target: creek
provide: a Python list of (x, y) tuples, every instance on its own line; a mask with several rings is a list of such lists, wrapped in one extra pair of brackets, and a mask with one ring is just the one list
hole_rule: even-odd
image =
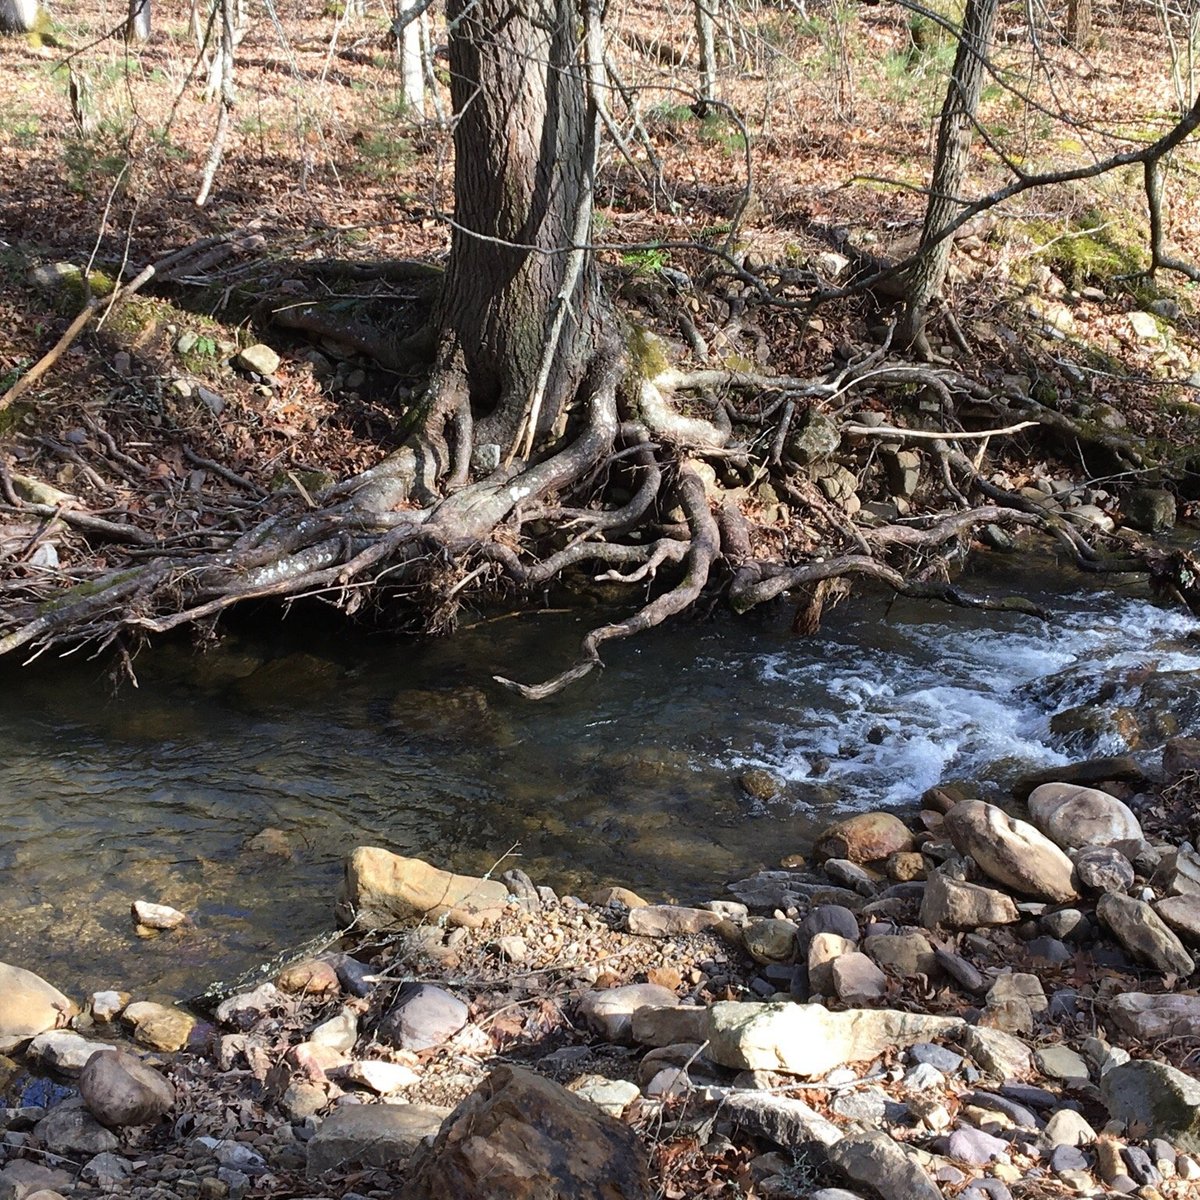
[[(517, 866), (563, 892), (609, 881), (684, 901), (709, 898), (718, 885), (802, 849), (818, 827), (853, 808), (910, 806), (938, 781), (966, 780), (997, 796), (1023, 771), (1131, 747), (1150, 752), (1170, 733), (1200, 733), (1200, 703), (1192, 683), (1200, 663), (1200, 623), (1133, 590), (1103, 590), (1041, 557), (987, 556), (964, 583), (977, 590), (1017, 590), (1054, 611), (1049, 625), (1022, 615), (943, 609), (868, 594), (836, 609), (813, 639), (790, 637), (787, 613), (689, 622), (605, 650), (607, 668), (554, 700), (530, 705), (490, 683), (493, 671), (531, 680), (568, 663), (596, 611), (478, 619), (447, 639), (422, 641), (346, 632), (344, 626), (285, 621), (268, 635), (241, 631), (202, 656), (184, 642), (158, 644), (137, 659), (138, 686), (113, 691), (100, 664), (79, 656), (0, 671), (0, 957), (34, 970), (72, 992), (119, 986), (143, 996), (188, 996), (329, 928), (343, 855), (356, 844), (375, 844), (471, 873)], [(135, 898), (167, 903), (191, 913), (195, 927), (139, 941), (128, 910)], [(782, 783), (782, 794), (765, 803), (747, 796), (738, 780), (747, 767), (764, 767)], [(246, 846), (265, 828), (281, 830), (290, 858)]]

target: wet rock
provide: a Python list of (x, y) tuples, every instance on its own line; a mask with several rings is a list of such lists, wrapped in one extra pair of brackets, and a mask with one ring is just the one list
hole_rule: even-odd
[(831, 971), (833, 988), (839, 1000), (850, 1005), (869, 1004), (880, 1000), (886, 995), (887, 987), (886, 977), (868, 956), (856, 951), (839, 956), (832, 962)]
[(845, 1063), (871, 1060), (888, 1048), (906, 1046), (964, 1029), (961, 1020), (885, 1009), (832, 1012), (817, 1004), (801, 1005), (789, 1003), (720, 1002), (709, 1007), (708, 1056), (713, 1062), (736, 1069), (779, 1070), (802, 1076), (821, 1075)]
[(985, 874), (1016, 892), (1061, 903), (1074, 899), (1077, 895), (1072, 880), (1072, 864), (1060, 848), (1027, 823), (1011, 817), (995, 806), (979, 801), (968, 800), (956, 805), (945, 817), (945, 830), (960, 853), (970, 855)]
[(742, 773), (739, 781), (744, 791), (753, 798), (762, 802), (768, 802), (777, 796), (782, 790), (781, 784), (769, 771), (759, 768), (750, 768)]
[(627, 920), (628, 929), (631, 934), (648, 937), (663, 938), (699, 933), (709, 930), (723, 930), (727, 924), (720, 915), (705, 909), (671, 905), (646, 905), (630, 909)]
[(407, 858), (377, 847), (357, 847), (348, 858), (337, 909), (338, 919), (345, 925), (356, 919), (360, 928), (389, 929), (404, 927), (416, 919), (438, 920), (445, 917), (447, 924), (477, 927), (495, 919), (502, 913), (508, 897), (507, 888), (500, 881), (453, 874), (414, 858)]
[(980, 927), (1015, 923), (1020, 918), (1016, 906), (1010, 897), (996, 890), (950, 878), (938, 870), (928, 878), (919, 916), (922, 925), (928, 929), (974, 929)]
[(1145, 771), (1138, 761), (1129, 755), (1117, 755), (1086, 760), (1053, 767), (1022, 777), (1013, 788), (1014, 795), (1019, 799), (1026, 799), (1039, 785), (1050, 782), (1061, 782), (1089, 786), (1118, 782), (1127, 782), (1139, 787), (1145, 785), (1147, 779)]
[(884, 1200), (941, 1200), (941, 1192), (912, 1152), (900, 1146), (885, 1132), (871, 1132), (847, 1136), (830, 1147), (828, 1153), (831, 1163), (854, 1182), (865, 1184), (880, 1194)]
[(629, 1045), (633, 1038), (632, 1014), (642, 1007), (664, 1008), (678, 1005), (678, 999), (674, 992), (657, 984), (645, 983), (585, 992), (580, 998), (579, 1011), (590, 1027), (610, 1042)]
[(154, 1123), (174, 1107), (176, 1090), (158, 1072), (124, 1050), (101, 1050), (92, 1055), (79, 1078), (79, 1093), (92, 1116), (104, 1126), (115, 1129), (127, 1126), (143, 1126)]
[(557, 1200), (650, 1200), (652, 1193), (645, 1153), (633, 1131), (559, 1085), (517, 1068), (505, 1066), (497, 1070), (446, 1119), (432, 1147), (420, 1151), (413, 1161), (411, 1178), (397, 1194), (400, 1200), (539, 1200), (552, 1195)]
[(409, 983), (400, 989), (395, 1003), (380, 1023), (377, 1034), (380, 1040), (403, 1049), (418, 1051), (441, 1045), (466, 1025), (469, 1018), (469, 1009), (465, 1003), (444, 989), (431, 984)]
[(275, 374), (279, 367), (281, 361), (279, 355), (270, 347), (264, 344), (258, 343), (240, 350), (235, 359), (237, 366), (261, 376), (269, 376)]
[(94, 1020), (101, 1023), (107, 1023), (116, 1019), (130, 999), (129, 994), (112, 990), (93, 992), (88, 1008)]
[(1094, 892), (1124, 892), (1133, 885), (1135, 878), (1133, 866), (1121, 852), (1112, 847), (1094, 847), (1079, 852), (1074, 856), (1077, 878), (1082, 886)]
[(153, 1049), (171, 1052), (182, 1049), (187, 1043), (193, 1029), (197, 1024), (196, 1019), (180, 1009), (142, 1000), (129, 1005), (122, 1011), (122, 1020), (133, 1026), (133, 1036), (136, 1041)]
[(264, 858), (288, 861), (294, 857), (294, 851), (290, 839), (285, 831), (274, 827), (266, 827), (243, 842), (243, 850), (260, 856)]
[(1200, 1082), (1169, 1065), (1149, 1060), (1138, 1060), (1113, 1068), (1100, 1080), (1101, 1095), (1112, 1119), (1125, 1123), (1130, 1138), (1161, 1137), (1180, 1150), (1191, 1153), (1200, 1152)]
[(449, 1110), (420, 1104), (364, 1104), (338, 1106), (322, 1121), (314, 1137), (308, 1142), (306, 1171), (310, 1178), (332, 1171), (345, 1171), (353, 1165), (384, 1167), (392, 1164), (406, 1162), (423, 1139), (436, 1134)]
[(341, 986), (336, 967), (325, 959), (310, 959), (286, 966), (275, 979), (276, 986), (283, 992), (316, 996), (324, 996), (338, 993)]
[(845, 859), (856, 864), (879, 862), (898, 852), (910, 851), (913, 847), (913, 835), (899, 818), (889, 812), (869, 812), (856, 815), (839, 822), (825, 830), (817, 840), (813, 854), (819, 862), (828, 859)]
[(0, 961), (0, 1052), (6, 1052), (16, 1048), (36, 1035), (63, 1026), (76, 1010), (74, 1004), (64, 995), (38, 976), (21, 968)]
[(798, 925), (788, 919), (758, 918), (748, 921), (742, 930), (742, 941), (747, 952), (758, 963), (788, 963), (796, 960)]
[(1057, 844), (1067, 850), (1088, 846), (1109, 846), (1122, 841), (1142, 839), (1142, 829), (1135, 815), (1123, 802), (1106, 792), (1092, 788), (1057, 782), (1042, 785), (1033, 791), (1027, 801), (1033, 823)]
[(170, 906), (138, 900), (131, 905), (131, 914), (136, 924), (145, 929), (160, 931), (174, 930), (189, 924), (189, 917), (184, 913)]
[(1097, 903), (1097, 915), (1122, 945), (1136, 958), (1163, 972), (1187, 976), (1194, 970), (1195, 964), (1177, 937), (1146, 902), (1122, 895), (1107, 893)]
[[(1160, 533), (1174, 528), (1177, 516), (1176, 500), (1172, 493), (1163, 489), (1136, 489), (1130, 495), (1125, 506), (1125, 523), (1133, 528), (1149, 533)], [(1130, 316), (1144, 317), (1153, 325), (1153, 318), (1136, 312)]]
[(801, 1100), (787, 1097), (737, 1089), (729, 1093), (723, 1101), (722, 1113), (734, 1126), (751, 1135), (766, 1138), (785, 1148), (801, 1147), (816, 1144), (827, 1147), (839, 1141), (843, 1135), (840, 1129)]
[(1018, 1038), (1001, 1030), (967, 1025), (962, 1031), (958, 1040), (966, 1051), (985, 1072), (1002, 1079), (1017, 1077), (1029, 1074), (1033, 1068), (1032, 1054), (1028, 1046)]
[(67, 1156), (88, 1156), (116, 1150), (119, 1144), (115, 1135), (99, 1123), (84, 1106), (84, 1102), (80, 1097), (65, 1101), (53, 1109), (34, 1127), (34, 1136), (50, 1152)]
[(1184, 774), (1191, 772), (1200, 772), (1200, 738), (1190, 737), (1172, 737), (1165, 743), (1162, 763), (1164, 772), (1168, 779), (1174, 781)]

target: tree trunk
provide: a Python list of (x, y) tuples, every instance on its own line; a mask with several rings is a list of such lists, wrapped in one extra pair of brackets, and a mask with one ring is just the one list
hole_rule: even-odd
[(1069, 45), (1076, 48), (1081, 48), (1087, 45), (1091, 38), (1092, 28), (1092, 0), (1068, 0), (1066, 38)]
[(555, 429), (584, 376), (607, 317), (593, 255), (579, 248), (590, 236), (597, 128), (582, 51), (579, 10), (573, 0), (449, 0), (451, 90), (455, 116), (455, 210), (450, 259), (440, 303), (439, 376), (444, 399), (447, 377), (465, 386), (475, 423), (475, 446), (500, 447), (504, 456)]
[(999, 0), (968, 0), (957, 51), (940, 119), (934, 166), (918, 258), (907, 274), (904, 315), (897, 336), (899, 343), (929, 354), (924, 332), (929, 306), (942, 289), (947, 269), (953, 239), (941, 234), (960, 211), (962, 187), (966, 179), (973, 128), (985, 73), (985, 65)]
[(694, 0), (694, 13), (699, 53), (701, 99), (715, 98), (716, 93), (716, 60), (713, 13), (711, 5), (715, 4), (715, 0)]
[(38, 0), (0, 0), (0, 33), (24, 33), (34, 31), (38, 15)]
[(151, 35), (152, 25), (151, 0), (129, 0), (128, 9), (128, 17), (125, 28), (125, 39), (129, 42), (143, 42), (148, 40)]

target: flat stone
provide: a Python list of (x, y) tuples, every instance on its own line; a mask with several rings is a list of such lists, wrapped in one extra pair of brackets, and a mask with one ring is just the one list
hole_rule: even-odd
[(248, 1029), (268, 1013), (281, 1010), (289, 1003), (273, 983), (265, 983), (250, 991), (229, 997), (218, 1006), (215, 1014), (218, 1022), (223, 1025), (243, 1030)]
[(873, 1188), (885, 1200), (942, 1200), (941, 1192), (912, 1152), (904, 1148), (883, 1131), (849, 1135), (828, 1148), (829, 1161), (853, 1181)]
[(703, 1041), (707, 1025), (707, 1008), (700, 1006), (674, 1004), (666, 1006), (642, 1005), (630, 1013), (632, 1040), (641, 1045), (660, 1047), (684, 1043), (697, 1043)]
[(962, 1031), (959, 1040), (967, 1052), (985, 1072), (1003, 1079), (1027, 1075), (1033, 1070), (1033, 1058), (1029, 1047), (1018, 1038), (1001, 1030), (967, 1025)]
[(25, 1052), (27, 1059), (66, 1075), (79, 1075), (92, 1055), (101, 1050), (114, 1050), (113, 1046), (92, 1041), (68, 1030), (52, 1030), (38, 1035), (29, 1044)]
[(122, 1020), (133, 1026), (133, 1036), (136, 1041), (153, 1049), (170, 1052), (182, 1049), (187, 1043), (192, 1031), (197, 1023), (196, 1019), (181, 1009), (146, 1001), (139, 1001), (126, 1006), (122, 1013)]
[(1190, 975), (1195, 968), (1194, 962), (1177, 937), (1147, 902), (1126, 896), (1107, 892), (1097, 903), (1097, 915), (1130, 954), (1160, 971), (1185, 976)]
[(105, 1152), (90, 1159), (81, 1169), (81, 1177), (84, 1181), (95, 1185), (106, 1191), (114, 1191), (129, 1181), (134, 1172), (134, 1164), (127, 1159), (109, 1152)]
[(1058, 1045), (1045, 1047), (1036, 1051), (1035, 1060), (1042, 1073), (1048, 1077), (1068, 1081), (1087, 1081), (1089, 1077), (1088, 1067), (1083, 1057), (1067, 1046)]
[(887, 978), (868, 956), (860, 952), (852, 952), (838, 957), (833, 961), (831, 969), (834, 990), (840, 1001), (853, 1005), (861, 1005), (880, 1000), (887, 994)]
[(573, 1082), (568, 1090), (595, 1105), (603, 1112), (618, 1119), (631, 1102), (640, 1097), (641, 1092), (637, 1085), (625, 1080), (612, 1080), (600, 1075), (585, 1075)]
[(951, 1158), (977, 1166), (1008, 1158), (1009, 1144), (1001, 1139), (969, 1126), (965, 1126), (950, 1133), (947, 1144), (947, 1153)]
[(131, 907), (131, 913), (136, 924), (148, 929), (167, 931), (179, 928), (189, 923), (189, 917), (181, 911), (165, 905), (143, 901), (135, 901)]
[(720, 1002), (709, 1007), (708, 1056), (713, 1062), (735, 1069), (778, 1070), (802, 1076), (817, 1076), (846, 1063), (872, 1060), (888, 1048), (906, 1046), (966, 1029), (961, 1020), (886, 1009), (832, 1012), (817, 1004)]
[(964, 1060), (963, 1056), (945, 1047), (933, 1043), (919, 1042), (910, 1046), (907, 1052), (908, 1060), (913, 1063), (929, 1065), (946, 1074), (954, 1074), (962, 1067)]
[(332, 1171), (345, 1171), (351, 1164), (379, 1167), (406, 1162), (423, 1139), (437, 1133), (450, 1109), (417, 1104), (364, 1104), (338, 1106), (324, 1119), (307, 1145), (307, 1175), (312, 1178)]
[(928, 929), (967, 929), (1016, 923), (1021, 917), (1012, 898), (999, 891), (951, 878), (940, 871), (935, 871), (927, 880), (920, 912), (921, 924)]
[(1183, 939), (1194, 944), (1200, 944), (1200, 895), (1179, 895), (1166, 897), (1154, 903), (1154, 908), (1158, 915)]
[(630, 909), (627, 919), (629, 932), (634, 935), (659, 938), (673, 937), (721, 929), (726, 923), (721, 916), (709, 910), (671, 905), (645, 905)]
[(35, 1125), (34, 1134), (43, 1147), (53, 1153), (71, 1157), (85, 1157), (116, 1150), (120, 1144), (117, 1137), (97, 1121), (85, 1107), (82, 1099), (74, 1098), (58, 1105)]

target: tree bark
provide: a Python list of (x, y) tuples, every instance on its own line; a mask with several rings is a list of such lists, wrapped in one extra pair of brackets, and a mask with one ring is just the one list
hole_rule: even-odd
[(918, 257), (907, 273), (903, 317), (896, 336), (899, 343), (929, 354), (924, 332), (929, 306), (942, 289), (953, 241), (942, 233), (955, 218), (962, 207), (961, 190), (966, 179), (973, 128), (984, 78), (986, 58), (998, 7), (998, 0), (968, 0), (956, 55), (940, 119), (934, 166)]
[[(590, 237), (596, 137), (578, 9), (572, 0), (449, 0), (451, 90), (455, 116), (455, 209), (450, 260), (439, 305), (441, 338), (437, 379), (456, 378), (465, 387), (474, 420), (474, 442), (511, 453), (529, 432), (543, 441), (557, 427), (590, 362), (607, 317), (593, 255), (578, 246)], [(531, 408), (537, 412), (528, 431)]]
[(1069, 45), (1075, 48), (1082, 48), (1090, 41), (1092, 32), (1092, 0), (1068, 0), (1066, 32), (1066, 39)]
[(125, 28), (125, 39), (129, 42), (144, 42), (150, 38), (152, 30), (152, 23), (151, 0), (129, 0), (128, 9), (128, 17)]

